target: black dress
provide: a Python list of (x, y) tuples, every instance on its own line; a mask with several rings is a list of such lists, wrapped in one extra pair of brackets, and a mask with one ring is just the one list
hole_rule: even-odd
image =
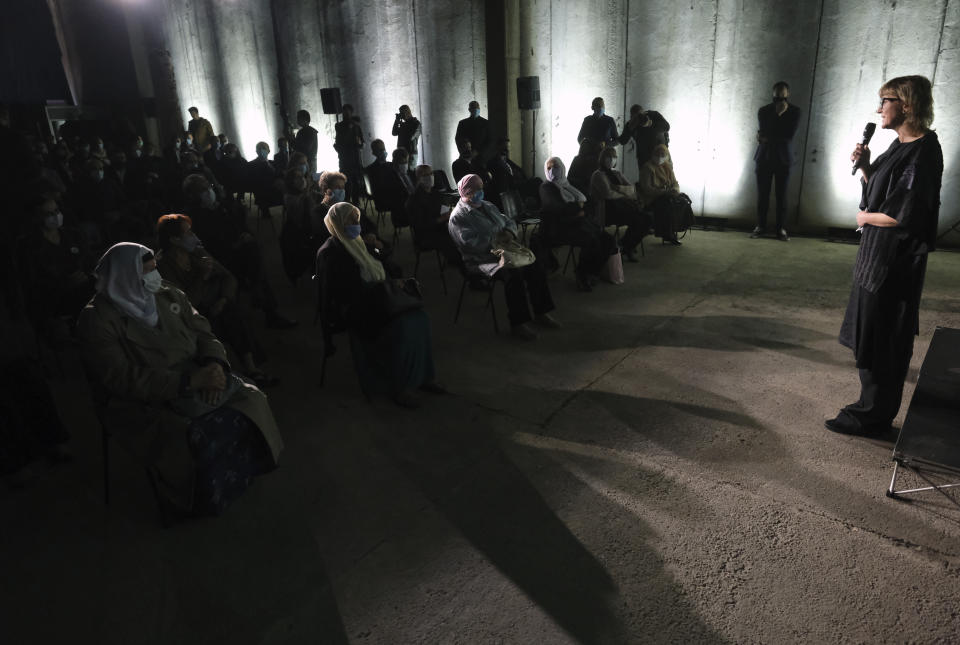
[[(870, 165), (870, 180), (863, 185), (860, 210), (883, 213), (897, 220), (897, 225), (890, 227), (865, 226), (853, 271), (853, 286), (839, 337), (840, 343), (852, 350), (866, 391), (867, 383), (878, 384), (881, 389), (876, 398), (895, 399), (896, 407), (885, 405), (884, 419), (859, 415), (861, 421), (889, 423), (899, 407), (899, 398), (912, 354), (914, 337), (919, 331), (919, 309), (928, 252), (935, 250), (943, 161), (941, 148), (936, 134), (931, 132), (913, 142), (901, 143), (897, 140)], [(848, 406), (847, 410), (856, 412), (856, 406)]]

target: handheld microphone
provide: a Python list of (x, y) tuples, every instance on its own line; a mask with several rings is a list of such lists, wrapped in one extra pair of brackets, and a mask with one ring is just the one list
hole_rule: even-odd
[[(863, 130), (861, 146), (867, 146), (871, 140), (876, 128), (876, 123), (872, 122), (868, 122)], [(853, 165), (851, 175), (855, 175), (856, 171), (860, 166), (859, 161)]]

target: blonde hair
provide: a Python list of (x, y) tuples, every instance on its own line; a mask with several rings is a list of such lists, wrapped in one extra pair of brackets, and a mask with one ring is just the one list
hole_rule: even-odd
[(934, 111), (932, 91), (932, 84), (926, 77), (917, 75), (899, 77), (889, 80), (881, 87), (879, 92), (881, 96), (886, 92), (892, 92), (901, 100), (901, 107), (909, 106), (909, 111), (905, 111), (905, 118), (907, 125), (917, 130), (928, 131), (934, 119)]

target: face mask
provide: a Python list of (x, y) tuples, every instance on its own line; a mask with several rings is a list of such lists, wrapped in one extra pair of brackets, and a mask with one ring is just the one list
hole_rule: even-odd
[(104, 149), (104, 145), (102, 142), (97, 144), (97, 148), (102, 151)]
[(616, 167), (616, 161), (617, 161), (615, 157), (608, 157), (604, 159), (604, 167), (608, 169), (612, 169)]
[(484, 192), (482, 189), (473, 194), (470, 201), (475, 204), (480, 204), (482, 201), (484, 196)]
[(135, 157), (140, 158), (142, 154), (142, 150), (138, 148), (134, 152)]
[(599, 108), (594, 110), (594, 115), (598, 117), (604, 115), (605, 113), (605, 109), (603, 108)]
[(361, 234), (361, 224), (356, 224), (354, 225), (349, 225), (344, 228), (344, 232), (345, 236), (349, 239), (357, 239)]
[(658, 165), (662, 165), (666, 163), (668, 159), (668, 157), (664, 156), (662, 156), (658, 158), (657, 157), (656, 162)]
[(301, 163), (300, 168), (301, 173), (305, 175), (308, 171), (308, 166), (304, 164), (302, 164)]
[(178, 239), (172, 239), (171, 242), (183, 249), (189, 253), (192, 253), (196, 248), (200, 246), (200, 240), (196, 235), (191, 232), (186, 235)]
[(434, 183), (434, 178), (431, 174), (431, 176), (424, 176), (419, 179), (419, 184), (423, 187), (428, 191), (432, 190)]
[(91, 176), (94, 182), (98, 183), (103, 180), (104, 176), (104, 170), (99, 170), (91, 173)]
[(135, 146), (138, 150), (143, 148), (143, 141), (138, 140), (135, 145)]
[(44, 218), (44, 228), (49, 230), (53, 230), (61, 228), (63, 223), (63, 217), (62, 213), (58, 212), (57, 213), (48, 215)]
[(188, 137), (186, 140), (187, 145), (192, 145), (193, 139)]
[(162, 285), (162, 279), (157, 269), (155, 269), (143, 275), (143, 283), (146, 290), (151, 293), (157, 293), (160, 289)]
[(345, 189), (332, 189), (332, 199), (336, 202), (341, 202), (345, 201)]
[(257, 153), (258, 157), (262, 160), (266, 160), (268, 156), (268, 151), (264, 149), (261, 149), (257, 151)]
[(377, 154), (377, 159), (384, 161), (387, 159), (387, 154), (386, 150), (381, 152)]
[(477, 108), (473, 108), (475, 109), (470, 109), (470, 115), (473, 119), (479, 116), (480, 110)]
[(208, 188), (205, 192), (201, 194), (201, 204), (204, 208), (208, 209), (212, 209), (216, 202), (216, 196), (215, 192), (212, 188)]

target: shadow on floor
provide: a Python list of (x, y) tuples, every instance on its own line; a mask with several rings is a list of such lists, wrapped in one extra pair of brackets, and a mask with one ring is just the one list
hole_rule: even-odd
[[(395, 465), (460, 533), (574, 638), (583, 643), (612, 643), (633, 642), (620, 610), (625, 604), (604, 565), (585, 547), (501, 446), (504, 440), (495, 427), (498, 415), (483, 411), (471, 421), (465, 421), (463, 402), (452, 396), (430, 400), (431, 407), (445, 406), (446, 410), (433, 418), (448, 418), (452, 422), (426, 427), (402, 420), (393, 427), (373, 430), (375, 445), (395, 461)], [(683, 626), (686, 634), (698, 635), (698, 640), (717, 640), (692, 612), (687, 609), (681, 594), (652, 550), (645, 549), (631, 557), (644, 563), (650, 597), (672, 608), (669, 620)], [(630, 531), (624, 538), (632, 547), (639, 542), (634, 535), (651, 533), (637, 517), (627, 520), (622, 508), (596, 494), (588, 505), (596, 515), (596, 522), (611, 521), (611, 531), (626, 521)], [(565, 487), (583, 487), (582, 483), (561, 469), (553, 475), (564, 479)], [(527, 456), (539, 459), (539, 467), (557, 467), (531, 449)], [(656, 625), (645, 626), (656, 632)]]

